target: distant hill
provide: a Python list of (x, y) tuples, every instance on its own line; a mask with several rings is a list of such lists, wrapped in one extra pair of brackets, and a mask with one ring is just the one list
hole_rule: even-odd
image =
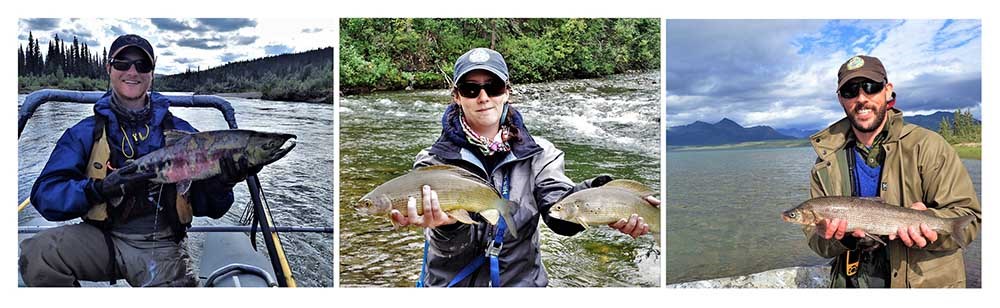
[(699, 121), (686, 125), (671, 127), (667, 129), (666, 136), (666, 141), (669, 146), (718, 145), (757, 141), (796, 139), (795, 137), (783, 134), (768, 126), (757, 126), (746, 128), (727, 118), (725, 118), (714, 124)]
[[(918, 125), (936, 132), (939, 130), (942, 119), (948, 119), (952, 126), (954, 126), (954, 112), (941, 111), (928, 115), (904, 116), (904, 122)], [(978, 124), (981, 123), (978, 119), (974, 121)]]
[(819, 129), (805, 129), (787, 128), (782, 129), (776, 129), (779, 133), (793, 137), (798, 138), (807, 138), (813, 134), (819, 131)]
[(333, 102), (333, 48), (329, 47), (304, 52), (278, 55), (255, 59), (233, 62), (217, 67), (201, 71), (188, 72), (157, 78), (155, 89), (159, 91), (183, 91), (209, 94), (226, 93), (260, 92), (263, 99), (293, 101), (320, 101)]

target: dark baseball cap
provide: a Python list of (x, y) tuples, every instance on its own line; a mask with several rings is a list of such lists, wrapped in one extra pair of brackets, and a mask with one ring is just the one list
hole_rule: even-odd
[(489, 71), (497, 76), (505, 82), (509, 79), (508, 67), (502, 55), (494, 50), (487, 48), (475, 48), (460, 56), (454, 65), (453, 82), (457, 82), (466, 74), (474, 70), (481, 69)]
[(150, 62), (155, 64), (155, 59), (152, 45), (145, 39), (135, 34), (126, 34), (115, 39), (110, 48), (109, 60), (114, 59), (120, 52), (129, 47), (136, 47), (142, 50), (146, 55)]
[(862, 55), (858, 55), (851, 58), (840, 66), (838, 73), (838, 84), (837, 89), (839, 89), (850, 80), (857, 77), (863, 77), (874, 81), (883, 83), (887, 81), (886, 72), (882, 63), (878, 58)]

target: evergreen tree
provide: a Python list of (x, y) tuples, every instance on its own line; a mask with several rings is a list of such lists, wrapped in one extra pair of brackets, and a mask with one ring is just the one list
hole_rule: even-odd
[(18, 76), (23, 76), (25, 75), (24, 68), (25, 70), (24, 59), (24, 52), (22, 47), (23, 46), (19, 44), (18, 53)]

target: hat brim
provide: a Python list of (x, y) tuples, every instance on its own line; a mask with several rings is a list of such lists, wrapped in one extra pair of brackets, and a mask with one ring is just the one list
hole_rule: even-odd
[(490, 72), (501, 79), (506, 83), (510, 77), (506, 75), (492, 67), (485, 65), (476, 65), (466, 69), (457, 75), (457, 78), (453, 82), (457, 83), (465, 75), (475, 70), (485, 70)]
[(147, 58), (148, 59), (155, 64), (155, 58), (150, 54), (143, 48), (137, 44), (127, 44), (115, 51), (110, 55), (110, 59), (113, 59), (117, 56), (123, 51), (130, 47), (134, 47), (140, 50)]
[(841, 78), (836, 89), (840, 89), (844, 84), (853, 79), (858, 77), (862, 77), (878, 82), (885, 83), (885, 77), (875, 72), (858, 70), (859, 71), (852, 72)]

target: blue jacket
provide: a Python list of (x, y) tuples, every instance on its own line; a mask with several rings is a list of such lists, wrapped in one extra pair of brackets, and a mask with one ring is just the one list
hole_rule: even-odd
[[(91, 206), (102, 202), (87, 197), (86, 188), (91, 179), (86, 176), (86, 167), (94, 141), (93, 134), (96, 117), (91, 116), (82, 120), (64, 132), (58, 141), (41, 173), (37, 178), (31, 190), (31, 202), (37, 211), (46, 219), (52, 221), (64, 221), (84, 216)], [(234, 199), (231, 187), (212, 178), (193, 183), (188, 195), (195, 216), (222, 217), (230, 208)], [(110, 90), (94, 105), (94, 112), (107, 118), (108, 122), (106, 127), (111, 153), (111, 165), (117, 167), (123, 166), (126, 159), (122, 153), (123, 128), (130, 136), (134, 133), (147, 134), (146, 126), (121, 125), (110, 106), (111, 96)], [(167, 113), (170, 102), (166, 97), (155, 92), (150, 92), (152, 116), (148, 124), (149, 128), (147, 139), (132, 143), (136, 154), (133, 158), (138, 158), (164, 146), (162, 123)], [(187, 122), (177, 117), (172, 117), (174, 129), (191, 132), (198, 131)], [(126, 152), (131, 153), (127, 144)]]

